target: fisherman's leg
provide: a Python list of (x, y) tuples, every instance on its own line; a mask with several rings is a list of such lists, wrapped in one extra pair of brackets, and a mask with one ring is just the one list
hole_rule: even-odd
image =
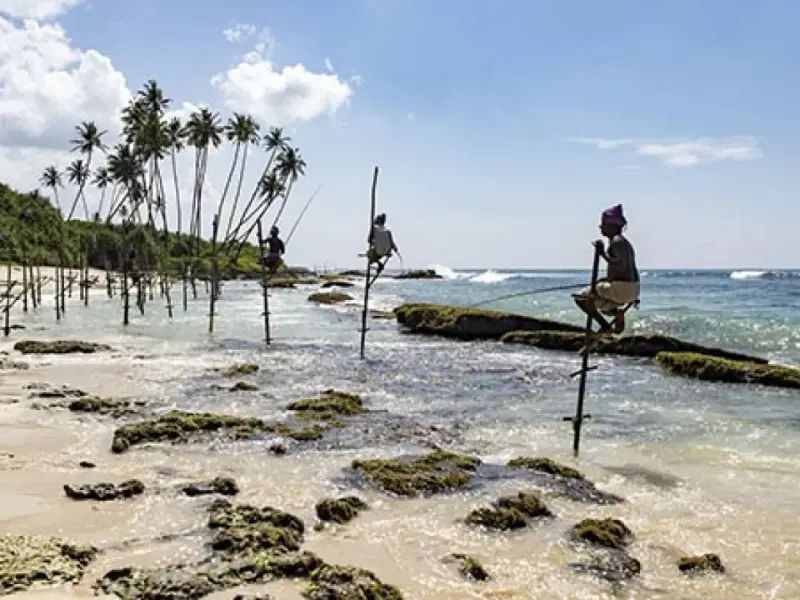
[(611, 324), (605, 319), (596, 306), (595, 298), (591, 296), (578, 294), (574, 296), (575, 303), (579, 308), (600, 326), (600, 333), (607, 333), (613, 330), (612, 329)]

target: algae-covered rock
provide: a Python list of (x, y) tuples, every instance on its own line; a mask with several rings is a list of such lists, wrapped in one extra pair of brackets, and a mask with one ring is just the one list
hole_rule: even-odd
[(575, 469), (559, 463), (548, 458), (538, 457), (520, 457), (512, 459), (508, 462), (508, 466), (512, 468), (523, 469), (528, 469), (562, 477), (576, 479), (584, 479), (583, 475)]
[(567, 331), (582, 331), (579, 327), (546, 319), (490, 310), (434, 304), (405, 304), (394, 310), (397, 321), (412, 333), (438, 335), (465, 340), (490, 339), (499, 339), (504, 335), (512, 331), (533, 331), (544, 330)]
[(610, 518), (605, 519), (585, 519), (572, 528), (572, 533), (573, 539), (608, 548), (619, 549), (625, 548), (633, 539), (633, 533), (621, 520)]
[(411, 497), (421, 494), (431, 494), (455, 490), (465, 486), (470, 482), (481, 461), (477, 458), (441, 450), (437, 450), (409, 461), (377, 459), (353, 461), (352, 467), (378, 488), (398, 495)]
[(546, 517), (553, 516), (551, 512), (537, 494), (529, 492), (520, 492), (515, 496), (506, 496), (502, 497), (497, 500), (497, 506), (501, 508), (517, 510), (528, 517)]
[(88, 484), (77, 486), (64, 485), (63, 487), (66, 494), (71, 499), (76, 500), (113, 501), (113, 500), (130, 498), (144, 493), (145, 487), (143, 483), (136, 479), (132, 479), (119, 484), (108, 483)]
[(571, 565), (576, 571), (587, 573), (607, 581), (614, 582), (621, 582), (632, 578), (640, 573), (641, 569), (641, 563), (635, 558), (627, 554), (627, 552), (620, 550), (610, 550), (594, 555), (588, 562), (572, 563)]
[(103, 351), (112, 350), (108, 345), (99, 344), (74, 340), (40, 341), (28, 340), (18, 341), (14, 346), (14, 349), (24, 354), (58, 354), (81, 353), (94, 353), (98, 351)]
[(695, 353), (663, 352), (656, 356), (655, 362), (672, 374), (680, 375), (706, 381), (733, 383), (745, 383), (788, 388), (800, 388), (800, 368), (730, 360)]
[(307, 589), (303, 591), (303, 596), (310, 600), (402, 600), (402, 595), (398, 589), (382, 582), (372, 573), (364, 569), (324, 564), (311, 573), (310, 578), (311, 582)]
[[(612, 354), (651, 358), (662, 352), (693, 352), (716, 357), (766, 364), (766, 360), (723, 349), (708, 347), (664, 335), (652, 334), (650, 335), (633, 335), (620, 337), (608, 336), (594, 336), (590, 343), (591, 352), (601, 354)], [(575, 352), (585, 347), (585, 333), (558, 331), (513, 331), (501, 337), (503, 342), (529, 345), (543, 349)]]
[(334, 390), (326, 390), (317, 398), (299, 400), (290, 404), (287, 408), (297, 413), (304, 418), (308, 418), (320, 420), (330, 420), (337, 417), (346, 416), (353, 416), (370, 412), (363, 407), (363, 401), (359, 396)]
[(708, 553), (703, 555), (682, 557), (678, 559), (677, 564), (678, 568), (681, 572), (693, 574), (715, 572), (720, 573), (724, 573), (725, 569), (719, 556), (711, 553)]
[(352, 296), (339, 292), (319, 292), (311, 294), (308, 298), (308, 301), (313, 303), (329, 305), (338, 304), (352, 300)]
[(67, 404), (67, 408), (72, 412), (97, 414), (117, 418), (138, 413), (141, 409), (142, 403), (135, 403), (125, 399), (104, 398), (93, 396), (84, 396), (71, 401)]
[(237, 363), (224, 370), (223, 374), (227, 377), (236, 377), (250, 375), (254, 374), (259, 371), (259, 366), (252, 363)]
[(271, 507), (256, 508), (250, 505), (233, 505), (224, 500), (218, 500), (212, 505), (208, 525), (215, 533), (211, 546), (215, 551), (223, 553), (227, 556), (242, 556), (252, 553), (267, 551), (274, 552), (298, 551), (303, 538), (304, 528), (303, 522), (295, 516)]
[(520, 492), (515, 496), (504, 496), (498, 499), (491, 508), (482, 507), (471, 511), (467, 516), (465, 520), (467, 524), (484, 527), (488, 529), (503, 530), (521, 529), (527, 526), (530, 518), (549, 517), (553, 514), (536, 494), (529, 492)]
[(245, 584), (262, 583), (279, 578), (307, 578), (317, 569), (324, 564), (322, 560), (312, 553), (304, 551), (297, 552), (280, 550), (272, 551), (257, 552), (240, 558), (236, 558), (221, 568), (209, 574), (212, 580), (221, 588), (229, 588)]
[(0, 596), (29, 589), (35, 585), (66, 583), (76, 582), (80, 580), (86, 567), (91, 563), (97, 553), (96, 549), (90, 546), (74, 544), (55, 538), (45, 538), (11, 535), (2, 535), (0, 539)]
[(335, 288), (352, 288), (355, 284), (351, 282), (341, 280), (337, 280), (333, 279), (334, 280), (327, 280), (320, 286), (324, 289)]
[(402, 280), (419, 279), (442, 279), (442, 276), (436, 273), (436, 271), (432, 269), (425, 269), (423, 270), (410, 270), (394, 276), (394, 279)]
[(318, 518), (322, 521), (341, 523), (345, 523), (356, 517), (360, 511), (368, 508), (367, 504), (359, 498), (354, 496), (348, 496), (335, 499), (325, 499), (316, 504), (315, 508)]
[(219, 476), (208, 482), (193, 483), (187, 484), (182, 487), (182, 492), (186, 495), (192, 497), (204, 495), (216, 494), (228, 496), (232, 496), (238, 494), (239, 490), (238, 486), (235, 480), (229, 477)]
[(160, 442), (185, 443), (198, 434), (223, 431), (239, 437), (247, 437), (258, 431), (270, 431), (274, 429), (258, 418), (244, 417), (211, 413), (198, 413), (179, 411), (172, 411), (155, 419), (125, 425), (114, 432), (112, 451), (116, 453), (126, 452), (131, 446), (151, 442)]
[(275, 427), (274, 432), (284, 437), (300, 442), (307, 442), (321, 440), (328, 427), (323, 427), (319, 425), (314, 425), (310, 427), (302, 428), (294, 428), (284, 424), (280, 424)]
[(109, 571), (95, 583), (95, 589), (106, 594), (113, 595), (126, 600), (198, 600), (216, 591), (220, 586), (211, 580), (208, 574), (195, 572), (187, 567), (177, 565), (161, 569), (145, 569), (130, 567), (119, 568)]
[(454, 553), (445, 558), (445, 562), (455, 562), (458, 566), (459, 572), (464, 578), (475, 581), (487, 581), (491, 579), (489, 574), (478, 560), (471, 556), (461, 553)]
[(253, 391), (257, 391), (260, 389), (257, 385), (247, 382), (243, 381), (239, 381), (232, 386), (228, 391), (235, 392)]

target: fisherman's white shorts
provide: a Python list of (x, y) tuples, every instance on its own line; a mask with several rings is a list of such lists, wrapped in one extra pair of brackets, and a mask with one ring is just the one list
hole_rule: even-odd
[[(596, 308), (603, 313), (615, 313), (619, 308), (638, 300), (640, 292), (640, 285), (638, 282), (616, 281), (601, 280), (597, 282), (595, 289), (594, 298)], [(591, 288), (587, 287), (579, 292), (578, 296), (588, 297), (592, 297)]]

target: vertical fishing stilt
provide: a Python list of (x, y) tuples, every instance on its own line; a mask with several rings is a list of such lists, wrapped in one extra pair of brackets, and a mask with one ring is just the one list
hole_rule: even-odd
[[(587, 375), (588, 371), (593, 370), (589, 366), (589, 358), (593, 335), (592, 326), (593, 319), (591, 315), (587, 315), (585, 334), (584, 347), (582, 351), (582, 363), (581, 370), (578, 372), (580, 376), (579, 383), (578, 397), (575, 416), (571, 419), (573, 426), (574, 437), (573, 438), (573, 447), (574, 455), (577, 457), (579, 453), (582, 422), (589, 417), (583, 414)], [(594, 295), (598, 278), (600, 252), (595, 248), (592, 270), (590, 289), (592, 295)]]
[(263, 302), (263, 310), (265, 337), (265, 341), (267, 345), (271, 345), (270, 323), (269, 318), (270, 314), (269, 307), (269, 280), (266, 267), (265, 254), (265, 248), (263, 236), (261, 220), (259, 219), (257, 226), (257, 233), (259, 249), (261, 275), (261, 279)]
[(36, 268), (36, 281), (37, 289), (36, 293), (37, 297), (37, 305), (41, 307), (42, 301), (42, 281), (40, 268), (38, 265)]
[(11, 298), (12, 283), (11, 278), (11, 265), (9, 260), (7, 266), (5, 296), (4, 319), (4, 334), (7, 338), (10, 334), (10, 320)]
[[(364, 304), (362, 314), (361, 341), (360, 342), (360, 358), (365, 359), (365, 350), (368, 316), (369, 292), (372, 284), (371, 269), (372, 264), (371, 259), (370, 245), (367, 252), (367, 265), (365, 278), (364, 299)], [(371, 195), (371, 203), (369, 229), (371, 239), (375, 217), (376, 205), (376, 189), (379, 170), (377, 165), (374, 170)]]
[(28, 312), (28, 268), (24, 260), (22, 266), (23, 284), (22, 292), (23, 308), (23, 312), (26, 313)]
[[(217, 254), (217, 237), (219, 222), (217, 215), (215, 214), (212, 225), (212, 254), (210, 279), (211, 279), (209, 302), (209, 333), (213, 333), (214, 325), (215, 306), (217, 298), (218, 257)], [(206, 286), (208, 290), (208, 282)]]

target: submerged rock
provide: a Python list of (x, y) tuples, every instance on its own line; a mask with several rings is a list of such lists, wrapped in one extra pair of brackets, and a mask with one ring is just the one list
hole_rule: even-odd
[(92, 462), (88, 461), (80, 461), (79, 463), (79, 467), (87, 469), (91, 469), (96, 468), (96, 464)]
[(693, 574), (713, 572), (724, 573), (725, 569), (719, 556), (711, 553), (698, 556), (682, 557), (678, 559), (677, 564), (678, 568), (681, 572)]
[(520, 457), (512, 459), (508, 462), (508, 466), (512, 468), (528, 469), (562, 477), (576, 479), (584, 479), (584, 476), (577, 470), (547, 458), (539, 457)]
[[(600, 354), (615, 354), (629, 356), (653, 358), (661, 352), (693, 352), (716, 357), (766, 364), (767, 360), (722, 349), (704, 346), (663, 335), (654, 334), (652, 335), (633, 335), (620, 337), (606, 336), (595, 336), (590, 343), (592, 352)], [(503, 336), (502, 342), (524, 344), (544, 349), (577, 352), (585, 346), (585, 334), (576, 332), (552, 331), (514, 331)]]
[(116, 453), (126, 452), (131, 446), (151, 442), (161, 442), (184, 443), (201, 433), (225, 432), (235, 437), (250, 437), (257, 432), (271, 432), (275, 429), (258, 418), (209, 413), (198, 413), (179, 411), (172, 411), (155, 419), (125, 425), (114, 432), (112, 451)]
[(326, 499), (316, 504), (315, 509), (318, 518), (322, 521), (333, 522), (341, 524), (349, 521), (356, 517), (360, 511), (367, 509), (368, 505), (364, 501), (357, 497), (353, 496), (348, 496), (335, 499)]
[(455, 490), (465, 486), (470, 482), (481, 461), (477, 458), (436, 449), (435, 451), (409, 461), (377, 459), (353, 461), (352, 467), (378, 488), (398, 495), (412, 497), (421, 494), (432, 494)]
[(231, 386), (228, 390), (232, 392), (249, 391), (258, 391), (259, 387), (256, 385), (248, 382), (240, 381)]
[(24, 340), (14, 344), (14, 349), (24, 354), (57, 354), (80, 353), (94, 353), (98, 351), (103, 351), (112, 350), (108, 345), (99, 344), (74, 340), (40, 341), (28, 340)]
[(800, 368), (731, 360), (687, 352), (662, 352), (656, 356), (654, 361), (670, 373), (707, 381), (731, 383), (746, 383), (788, 388), (800, 389)]
[(455, 562), (458, 566), (459, 573), (467, 579), (477, 581), (487, 581), (492, 578), (480, 562), (472, 556), (460, 553), (454, 553), (443, 559), (447, 562)]
[(517, 457), (508, 462), (508, 467), (514, 470), (530, 473), (535, 476), (534, 481), (549, 490), (577, 502), (601, 504), (614, 504), (624, 502), (621, 497), (601, 490), (593, 483), (585, 478), (580, 472), (570, 467), (544, 457)]
[(96, 556), (97, 550), (90, 546), (69, 543), (57, 538), (45, 538), (11, 535), (2, 535), (0, 539), (0, 596), (29, 589), (35, 585), (77, 582), (82, 578), (83, 572)]
[(436, 271), (432, 269), (425, 269), (423, 270), (410, 270), (394, 276), (394, 279), (402, 280), (417, 279), (442, 279), (442, 276), (436, 273)]
[(355, 284), (351, 282), (339, 280), (327, 280), (320, 286), (324, 289), (332, 288), (336, 287), (345, 288), (352, 288)]
[(259, 366), (251, 363), (237, 363), (224, 370), (223, 375), (227, 377), (236, 377), (250, 375), (254, 374), (259, 371)]
[(311, 294), (308, 298), (308, 301), (316, 303), (329, 305), (342, 303), (348, 301), (353, 300), (353, 296), (339, 292), (320, 292)]
[(325, 421), (332, 420), (338, 417), (359, 415), (369, 412), (364, 406), (360, 396), (329, 389), (322, 393), (319, 398), (304, 399), (296, 401), (288, 405), (287, 409), (296, 413), (303, 418), (320, 420)]
[(231, 496), (238, 494), (239, 490), (238, 486), (235, 480), (229, 477), (217, 477), (208, 482), (192, 483), (182, 486), (182, 492), (186, 495), (192, 497), (203, 495), (216, 494)]
[(566, 331), (582, 331), (580, 327), (545, 319), (490, 310), (434, 304), (404, 304), (394, 310), (397, 321), (412, 333), (438, 335), (465, 340), (488, 339), (499, 339), (504, 335), (513, 331), (534, 331), (543, 330)]
[(467, 516), (465, 520), (467, 524), (498, 530), (505, 530), (520, 529), (528, 526), (528, 518), (551, 517), (552, 513), (535, 493), (528, 492), (520, 492), (514, 496), (505, 496), (498, 499), (491, 508), (484, 507), (473, 510)]
[(48, 384), (37, 384), (33, 383), (25, 386), (25, 389), (33, 390), (32, 396), (44, 399), (57, 398), (64, 398), (71, 397), (80, 398), (88, 396), (87, 392), (79, 389), (69, 387), (65, 385), (57, 386), (52, 386)]
[(307, 589), (303, 591), (303, 596), (310, 600), (402, 600), (402, 595), (398, 589), (382, 582), (372, 573), (364, 569), (324, 564), (311, 573), (310, 578), (311, 582)]
[(641, 564), (636, 558), (632, 557), (622, 550), (610, 550), (594, 555), (588, 562), (572, 563), (571, 565), (577, 572), (585, 572), (610, 582), (619, 582), (627, 580), (639, 574), (641, 570)]
[(633, 539), (633, 533), (621, 520), (610, 518), (604, 519), (585, 519), (573, 527), (571, 531), (573, 539), (599, 546), (615, 549), (624, 549)]
[(107, 483), (87, 484), (74, 487), (69, 485), (62, 486), (67, 496), (72, 499), (81, 501), (85, 500), (106, 501), (129, 498), (134, 496), (143, 494), (145, 490), (144, 484), (140, 481), (136, 479), (132, 479), (119, 484)]

